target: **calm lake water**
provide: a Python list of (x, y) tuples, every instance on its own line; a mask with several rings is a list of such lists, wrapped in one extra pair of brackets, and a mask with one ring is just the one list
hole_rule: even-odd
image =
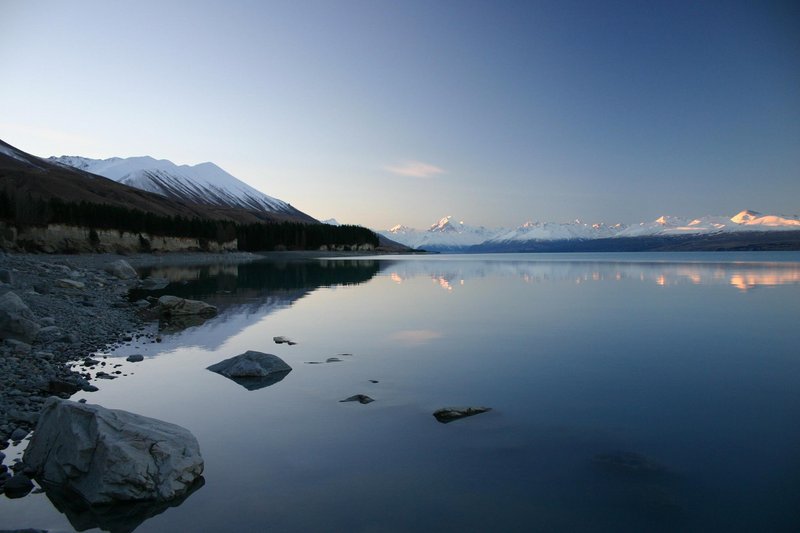
[[(59, 502), (60, 512), (44, 493), (17, 500), (0, 499), (0, 529), (30, 527), (59, 531), (93, 528), (139, 532), (210, 531), (800, 531), (800, 253), (584, 254), (390, 257), (157, 269), (151, 273), (174, 282), (156, 294), (191, 296), (218, 305), (221, 314), (204, 324), (162, 334), (163, 343), (133, 343), (110, 354), (128, 375), (75, 397), (183, 425), (198, 438), (206, 465), (204, 485), (177, 506), (92, 514), (73, 502)], [(204, 368), (249, 349), (277, 354), (294, 368), (282, 381), (254, 392)], [(446, 424), (438, 423), (431, 413), (444, 406), (490, 406), (490, 412)], [(367, 394), (376, 401), (366, 405), (338, 401), (355, 394)], [(272, 337), (290, 336), (298, 345), (275, 345)], [(142, 363), (124, 363), (131, 352), (146, 355)]]

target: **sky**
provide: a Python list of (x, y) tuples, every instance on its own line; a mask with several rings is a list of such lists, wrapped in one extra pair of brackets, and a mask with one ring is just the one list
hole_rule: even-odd
[(800, 214), (800, 3), (763, 1), (419, 1), (337, 0), (309, 1), (76, 1), (0, 0), (0, 139), (37, 156), (74, 155), (96, 158), (148, 155), (186, 165), (212, 161), (243, 181), (312, 215), (382, 229), (401, 223), (423, 229), (447, 214), (473, 225), (514, 227), (528, 221), (640, 222), (665, 214), (678, 216), (731, 215), (746, 208), (772, 214)]

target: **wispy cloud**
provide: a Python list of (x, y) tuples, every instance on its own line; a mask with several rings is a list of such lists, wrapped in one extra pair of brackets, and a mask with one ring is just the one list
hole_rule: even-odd
[(419, 161), (413, 161), (409, 160), (386, 168), (389, 172), (403, 176), (421, 178), (431, 178), (437, 175), (445, 173), (444, 169), (431, 164)]

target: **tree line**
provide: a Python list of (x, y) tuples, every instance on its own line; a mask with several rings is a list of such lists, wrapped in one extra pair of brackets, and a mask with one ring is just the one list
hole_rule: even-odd
[(240, 224), (232, 221), (160, 215), (136, 209), (86, 202), (69, 203), (57, 198), (12, 197), (3, 189), (0, 193), (0, 220), (10, 223), (21, 229), (28, 226), (44, 226), (48, 224), (60, 224), (90, 228), (90, 238), (97, 235), (94, 230), (100, 229), (159, 236), (195, 238), (201, 241), (223, 243), (238, 239), (238, 249), (243, 251), (298, 250), (316, 250), (323, 246), (378, 245), (378, 236), (369, 229), (351, 225), (334, 226), (316, 223), (285, 222)]

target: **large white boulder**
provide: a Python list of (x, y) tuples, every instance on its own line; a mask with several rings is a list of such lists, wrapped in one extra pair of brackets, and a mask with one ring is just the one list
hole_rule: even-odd
[(204, 465), (196, 438), (186, 429), (170, 423), (120, 410), (107, 409), (98, 405), (84, 404), (51, 397), (45, 402), (32, 438), (23, 458), (24, 463), (32, 469), (37, 480), (77, 492), (90, 504), (109, 503), (123, 501), (150, 500), (166, 501), (186, 493), (203, 472)]

